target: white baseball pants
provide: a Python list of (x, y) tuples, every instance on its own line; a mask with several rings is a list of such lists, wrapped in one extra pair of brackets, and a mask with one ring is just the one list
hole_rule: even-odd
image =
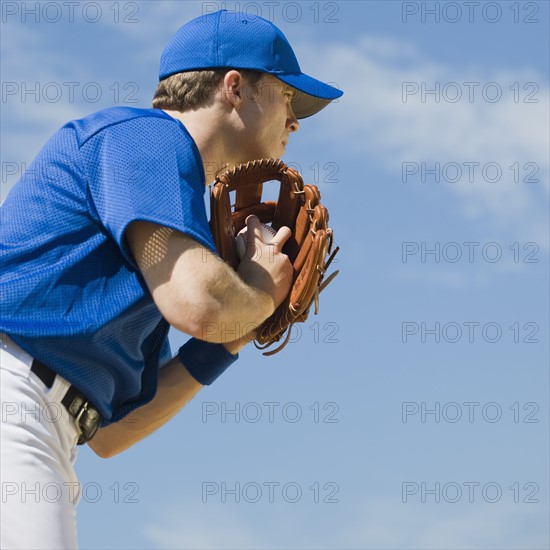
[(0, 546), (3, 550), (20, 549), (77, 549), (76, 506), (80, 497), (80, 489), (74, 468), (77, 451), (76, 445), (78, 436), (74, 423), (61, 401), (69, 386), (68, 382), (60, 376), (56, 377), (53, 386), (49, 389), (31, 370), (32, 358), (4, 334), (0, 334), (0, 390), (1, 412), (0, 435), (0, 479), (1, 483)]

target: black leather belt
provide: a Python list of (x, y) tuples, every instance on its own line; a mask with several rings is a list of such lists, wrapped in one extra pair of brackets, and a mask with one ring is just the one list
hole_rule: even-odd
[[(92, 439), (100, 425), (102, 420), (100, 413), (76, 387), (71, 385), (62, 400), (62, 403), (70, 414), (74, 419), (76, 428), (79, 434), (78, 445), (84, 444)], [(34, 359), (30, 370), (50, 389), (53, 385), (56, 375), (51, 369), (36, 359)]]

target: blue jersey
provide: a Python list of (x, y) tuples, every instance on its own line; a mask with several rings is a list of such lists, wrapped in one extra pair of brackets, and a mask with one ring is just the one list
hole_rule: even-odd
[(188, 235), (215, 253), (204, 204), (205, 180), (200, 154), (193, 140), (181, 123), (158, 109), (119, 108), (105, 110), (66, 124), (50, 139), (11, 191), (0, 209), (0, 256), (2, 263), (0, 274), (0, 331), (6, 333), (29, 354), (43, 362), (81, 390), (101, 412), (105, 425), (121, 418), (152, 399), (156, 391), (159, 366), (169, 359), (168, 325), (157, 308), (124, 238), (125, 229), (133, 220), (143, 220), (173, 228)]

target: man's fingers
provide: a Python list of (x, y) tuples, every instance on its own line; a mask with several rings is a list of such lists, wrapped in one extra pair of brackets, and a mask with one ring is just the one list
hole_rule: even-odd
[(257, 249), (263, 245), (268, 244), (274, 247), (273, 250), (276, 253), (280, 253), (287, 240), (291, 237), (292, 233), (289, 227), (284, 226), (279, 229), (275, 235), (271, 238), (264, 240), (264, 231), (259, 219), (256, 215), (251, 215), (246, 218), (247, 232), (247, 250), (254, 254)]
[(262, 237), (261, 224), (258, 217), (255, 215), (251, 215), (246, 218), (247, 232), (247, 238), (249, 246), (255, 244), (255, 242), (258, 238), (262, 242)]
[(274, 247), (276, 252), (280, 252), (283, 246), (287, 240), (291, 237), (292, 233), (288, 226), (281, 227), (273, 238), (271, 242)]

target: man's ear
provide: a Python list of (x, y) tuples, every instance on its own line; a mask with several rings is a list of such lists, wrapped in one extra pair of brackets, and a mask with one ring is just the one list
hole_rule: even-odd
[(236, 70), (230, 70), (224, 76), (222, 84), (222, 99), (230, 104), (235, 108), (238, 109), (242, 103), (243, 95), (244, 80), (242, 74)]

